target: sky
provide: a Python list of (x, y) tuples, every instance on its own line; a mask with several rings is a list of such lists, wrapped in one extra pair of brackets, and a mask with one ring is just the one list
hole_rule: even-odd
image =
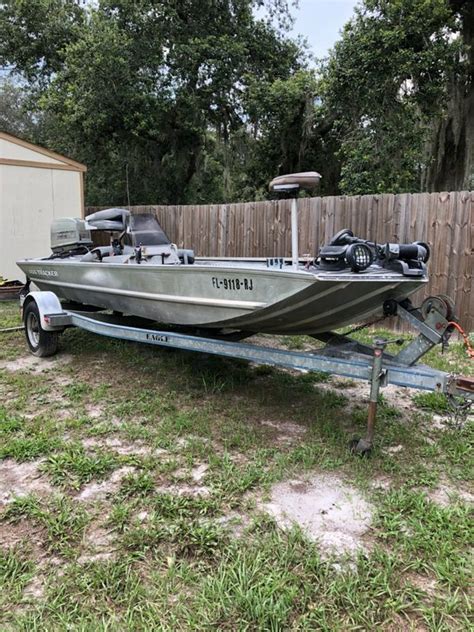
[(357, 0), (299, 0), (299, 8), (292, 8), (292, 13), (295, 18), (295, 23), (291, 34), (295, 36), (300, 34), (306, 37), (314, 56), (318, 58), (327, 56), (329, 50), (339, 38), (339, 33), (343, 26), (352, 17), (354, 7), (358, 4)]

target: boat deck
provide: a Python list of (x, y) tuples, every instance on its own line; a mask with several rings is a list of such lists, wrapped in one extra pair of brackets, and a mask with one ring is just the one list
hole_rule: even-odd
[(321, 281), (345, 281), (358, 282), (396, 280), (400, 282), (411, 282), (415, 279), (422, 283), (429, 279), (422, 277), (407, 277), (398, 272), (384, 268), (376, 264), (372, 264), (367, 270), (357, 273), (352, 272), (349, 268), (345, 270), (333, 271), (323, 271), (313, 265), (308, 268), (303, 264), (299, 265), (298, 270), (294, 270), (291, 265), (291, 260), (285, 258), (285, 265), (281, 268), (267, 266), (267, 258), (210, 258), (200, 257), (195, 259), (193, 266), (209, 268), (221, 268), (226, 270), (237, 269), (270, 270), (285, 273), (305, 273), (312, 276)]

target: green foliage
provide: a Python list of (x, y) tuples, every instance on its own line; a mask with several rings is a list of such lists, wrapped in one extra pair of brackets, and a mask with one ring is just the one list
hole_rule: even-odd
[(19, 417), (10, 415), (3, 406), (0, 406), (0, 459), (13, 458), (19, 461), (28, 461), (50, 453), (56, 449), (61, 448), (62, 442), (57, 436), (54, 436), (54, 430), (51, 423), (39, 417), (27, 424), (24, 419)]
[(99, 454), (89, 455), (80, 444), (69, 444), (63, 451), (50, 455), (41, 468), (50, 475), (53, 483), (59, 485), (68, 485), (75, 489), (95, 478), (103, 478), (119, 465), (119, 461), (114, 455), (104, 452)]
[(0, 5), (0, 61), (6, 65), (10, 64), (30, 81), (43, 83), (54, 73), (62, 68), (66, 49), (79, 35), (85, 20), (85, 13), (78, 3), (59, 0), (8, 0)]
[(445, 395), (441, 393), (416, 393), (413, 397), (413, 401), (419, 408), (437, 413), (446, 413), (450, 411), (449, 401)]
[[(9, 67), (19, 80), (2, 85), (0, 126), (88, 164), (85, 201), (90, 205), (213, 203), (261, 199), (268, 195), (267, 182), (278, 173), (315, 169), (323, 172), (322, 194), (418, 191), (425, 187), (436, 162), (469, 177), (469, 146), (468, 101), (474, 85), (468, 81), (472, 10), (465, 0), (365, 0), (358, 5), (339, 42), (317, 71), (310, 68), (303, 44), (288, 37), (289, 11), (286, 0), (192, 0), (156, 3), (151, 0), (102, 0), (96, 3), (64, 2), (60, 0), (16, 0), (0, 4), (0, 65)], [(454, 141), (457, 155), (442, 162), (442, 138), (434, 139), (449, 102), (450, 111), (459, 111)]]
[[(470, 569), (463, 558), (465, 549), (472, 540), (473, 532), (469, 507), (461, 503), (448, 507), (440, 507), (427, 499), (425, 494), (401, 488), (395, 491), (388, 492), (385, 496), (380, 513), (380, 521), (383, 539), (396, 543), (410, 561), (412, 569), (423, 572), (430, 571), (441, 581), (457, 587), (468, 587)], [(422, 563), (418, 558), (421, 552), (427, 553), (427, 557)]]
[(455, 14), (446, 0), (366, 0), (356, 11), (354, 19), (346, 25), (342, 38), (336, 45), (324, 73), (324, 99), (328, 114), (333, 120), (333, 132), (338, 140), (338, 156), (341, 162), (340, 186), (343, 192), (354, 194), (377, 192), (419, 191), (421, 173), (424, 167), (424, 152), (434, 117), (440, 115), (448, 96), (449, 84), (447, 78), (460, 69), (459, 56), (461, 46), (457, 34), (459, 27)]
[(37, 496), (31, 494), (27, 496), (16, 497), (13, 501), (1, 515), (0, 520), (14, 523), (24, 520), (29, 520), (33, 524), (45, 530), (45, 542), (52, 551), (68, 556), (71, 552), (71, 546), (76, 543), (83, 534), (85, 528), (89, 521), (88, 513), (76, 502), (64, 496), (56, 496), (47, 503), (42, 503)]
[(322, 156), (317, 117), (318, 82), (313, 71), (301, 69), (288, 77), (273, 79), (266, 81), (257, 76), (250, 77), (248, 90), (245, 99), (245, 106), (248, 113), (252, 139), (247, 140), (253, 148), (246, 167), (248, 173), (244, 191), (248, 191), (248, 196), (267, 197), (268, 177), (279, 172), (286, 173), (314, 169), (316, 164), (321, 164)]
[(27, 557), (26, 552), (17, 546), (13, 546), (12, 548), (0, 548), (0, 610), (7, 611), (9, 601), (20, 598), (25, 587), (34, 575), (34, 565)]
[(138, 496), (145, 496), (152, 493), (155, 487), (155, 482), (152, 476), (147, 473), (140, 473), (138, 474), (129, 474), (124, 479), (121, 486), (121, 493), (123, 497)]
[[(301, 66), (301, 49), (268, 20), (255, 18), (254, 9), (263, 3), (255, 0), (242, 0), (238, 2), (190, 1), (183, 4), (105, 0), (97, 4), (71, 10), (67, 2), (50, 24), (42, 22), (45, 7), (54, 3), (36, 1), (29, 3), (13, 3), (0, 11), (5, 43), (0, 49), (0, 61), (13, 64), (16, 71), (28, 79), (38, 96), (37, 107), (44, 119), (43, 142), (88, 164), (87, 199), (89, 204), (158, 202), (215, 201), (242, 197), (241, 163), (253, 158), (252, 147), (247, 145), (248, 114), (245, 101), (257, 81), (270, 88), (274, 82), (289, 82)], [(282, 25), (286, 15), (286, 2), (270, 0), (265, 3)], [(37, 40), (28, 41), (24, 25), (38, 33)], [(51, 32), (58, 29), (57, 47), (51, 47)], [(36, 7), (39, 19), (30, 27), (29, 20)], [(298, 86), (299, 94), (290, 100), (307, 100)], [(253, 185), (242, 194), (252, 196), (255, 189)], [(259, 177), (264, 184), (274, 172)]]
[(18, 85), (10, 79), (0, 80), (0, 130), (19, 136), (34, 138), (36, 133), (37, 123), (30, 109), (30, 105), (25, 86)]

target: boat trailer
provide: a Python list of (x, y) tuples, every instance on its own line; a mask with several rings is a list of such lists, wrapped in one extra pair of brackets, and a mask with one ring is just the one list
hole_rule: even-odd
[(191, 333), (181, 330), (153, 329), (149, 323), (137, 325), (136, 318), (99, 311), (86, 311), (87, 307), (62, 305), (56, 295), (51, 291), (28, 292), (20, 298), (27, 342), (32, 353), (40, 357), (53, 355), (57, 351), (59, 334), (67, 328), (72, 327), (113, 338), (190, 351), (200, 352), (303, 371), (316, 371), (371, 382), (366, 437), (353, 439), (349, 445), (354, 454), (367, 455), (371, 452), (373, 445), (377, 407), (380, 389), (389, 384), (445, 394), (449, 397), (456, 413), (466, 415), (474, 399), (474, 378), (455, 375), (418, 364), (418, 360), (437, 344), (445, 345), (454, 330), (455, 317), (452, 302), (444, 296), (431, 297), (425, 300), (420, 308), (414, 308), (409, 301), (387, 301), (384, 307), (384, 316), (398, 316), (419, 331), (418, 336), (395, 355), (388, 354), (386, 346), (392, 343), (403, 344), (403, 339), (375, 339), (372, 346), (363, 344), (345, 335), (329, 332), (312, 336), (326, 345), (311, 352), (299, 352), (250, 344), (240, 341), (254, 334), (248, 332), (216, 333), (216, 337), (209, 337), (209, 329), (202, 336), (198, 330)]

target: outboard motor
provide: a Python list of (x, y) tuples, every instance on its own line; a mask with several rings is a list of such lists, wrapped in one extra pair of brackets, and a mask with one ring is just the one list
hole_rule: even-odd
[(84, 220), (76, 218), (59, 218), (53, 220), (51, 226), (51, 249), (55, 255), (59, 255), (73, 251), (87, 251), (93, 244), (90, 231), (87, 226)]

